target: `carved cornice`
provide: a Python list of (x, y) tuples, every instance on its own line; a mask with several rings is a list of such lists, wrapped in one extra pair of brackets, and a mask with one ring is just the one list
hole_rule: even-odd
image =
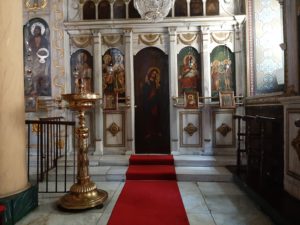
[(190, 135), (188, 136), (193, 136), (194, 133), (197, 132), (198, 128), (191, 123), (188, 123), (186, 127), (185, 126), (184, 131), (185, 131)]
[(283, 93), (281, 93), (277, 95), (267, 95), (269, 94), (258, 96), (260, 97), (254, 96), (256, 97), (247, 97), (245, 100), (245, 104), (246, 106), (255, 105), (276, 105), (280, 104), (280, 103), (279, 99), (283, 97), (284, 96)]
[(210, 28), (211, 27), (207, 26), (204, 25), (200, 27), (201, 30), (203, 34), (205, 33), (209, 33), (210, 32)]
[(169, 27), (168, 30), (170, 35), (175, 35), (177, 31), (177, 27)]
[(226, 123), (222, 123), (221, 126), (218, 127), (217, 130), (223, 137), (226, 137), (228, 133), (232, 131), (232, 128), (228, 125)]
[[(190, 27), (190, 30), (185, 32), (198, 32), (203, 35), (208, 34), (213, 31), (217, 32), (221, 30), (232, 30), (234, 25), (237, 23), (237, 17), (240, 20), (246, 16), (244, 15), (240, 15), (235, 17), (229, 16), (224, 16), (220, 19), (218, 19), (214, 16), (192, 17), (187, 17), (183, 20), (175, 17), (173, 18), (171, 17), (158, 23), (150, 23), (146, 20), (142, 20), (139, 18), (133, 19), (111, 20), (83, 20), (79, 19), (73, 20), (69, 20), (64, 22), (66, 32), (67, 31), (71, 31), (95, 29), (99, 29), (103, 31), (108, 30), (123, 30), (132, 29), (137, 35), (137, 33), (141, 34), (142, 33), (146, 34), (145, 30), (150, 31), (154, 33), (167, 33), (170, 27), (177, 28), (178, 34), (181, 28), (186, 28)], [(79, 8), (75, 3), (74, 7)], [(76, 9), (73, 10), (76, 11)]]

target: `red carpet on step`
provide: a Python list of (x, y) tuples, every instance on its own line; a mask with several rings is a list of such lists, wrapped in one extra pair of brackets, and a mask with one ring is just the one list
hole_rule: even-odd
[(131, 155), (129, 159), (129, 164), (132, 165), (174, 165), (174, 159), (172, 155)]
[(130, 165), (126, 173), (126, 179), (129, 180), (176, 180), (176, 175), (174, 166), (166, 165), (132, 165), (131, 167)]
[(134, 155), (130, 157), (130, 164), (126, 176), (127, 180), (112, 212), (112, 213), (107, 225), (187, 225), (189, 224), (177, 183), (173, 157), (164, 155), (160, 156), (152, 155), (147, 156), (143, 155)]

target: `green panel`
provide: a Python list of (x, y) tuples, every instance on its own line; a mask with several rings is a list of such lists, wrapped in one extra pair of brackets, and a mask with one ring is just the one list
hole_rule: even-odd
[[(234, 53), (225, 45), (220, 45), (216, 47), (215, 47), (211, 53), (210, 55), (211, 69), (211, 96), (215, 98), (219, 96), (219, 91), (234, 91), (235, 93), (236, 88), (235, 81), (236, 83), (235, 66), (235, 60)], [(217, 101), (219, 99), (212, 99)]]
[(36, 185), (35, 186), (31, 186), (30, 188), (23, 192), (19, 193), (15, 195), (0, 199), (0, 204), (1, 204), (5, 205), (6, 209), (5, 213), (4, 214), (4, 224), (7, 225), (12, 225), (14, 224), (21, 219), (31, 211), (38, 206), (38, 189)]

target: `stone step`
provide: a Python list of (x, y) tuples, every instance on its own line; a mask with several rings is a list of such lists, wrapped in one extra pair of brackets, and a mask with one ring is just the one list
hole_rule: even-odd
[[(224, 167), (187, 167), (175, 166), (178, 181), (202, 181), (219, 182), (224, 181), (222, 182), (227, 182), (232, 180), (232, 174)], [(99, 166), (95, 167), (90, 167), (89, 170), (90, 176), (93, 181), (124, 181), (126, 176), (125, 175), (127, 170), (127, 166)], [(65, 171), (63, 167), (58, 167), (57, 174), (55, 169), (50, 171), (48, 175), (48, 181), (56, 181), (56, 175), (59, 182), (64, 181), (65, 177), (64, 173)], [(73, 168), (69, 167), (68, 166), (67, 171), (66, 181), (73, 181), (74, 177), (73, 172)]]
[[(179, 155), (174, 156), (176, 172), (178, 181), (199, 181), (216, 182), (221, 181), (226, 182), (232, 180), (232, 174), (225, 167), (229, 165), (235, 165), (235, 156), (211, 156)], [(109, 155), (99, 156), (91, 155), (89, 158), (89, 172), (93, 181), (124, 181), (129, 162), (129, 155)], [(44, 179), (48, 178), (48, 181), (54, 181), (57, 179), (58, 182), (66, 181), (73, 182), (76, 178), (77, 169), (75, 164), (75, 171), (73, 166), (74, 162), (72, 157), (68, 157), (66, 161), (67, 165), (66, 170), (67, 174), (65, 177), (65, 157), (58, 159), (58, 168), (50, 170), (48, 176), (44, 176)], [(30, 170), (31, 177), (36, 177), (36, 167), (32, 166)]]
[(234, 156), (209, 156), (191, 155), (181, 155), (177, 156), (174, 156), (175, 166), (188, 167), (206, 167), (216, 166), (214, 167), (222, 166), (235, 165), (236, 163), (236, 157)]
[[(175, 155), (174, 158), (175, 166), (199, 167), (212, 166), (221, 166), (236, 165), (236, 157), (231, 155), (232, 156), (210, 156), (190, 155)], [(98, 156), (90, 155), (89, 158), (89, 163), (90, 167), (93, 166), (129, 166), (129, 155), (110, 155)], [(58, 166), (64, 166), (65, 162), (64, 156), (58, 160)], [(73, 158), (69, 157), (67, 160), (67, 166), (73, 166)]]
[(185, 167), (181, 167), (175, 166), (177, 178), (178, 182), (179, 181), (208, 182), (227, 182), (232, 181), (233, 177), (232, 173), (227, 169), (224, 167)]

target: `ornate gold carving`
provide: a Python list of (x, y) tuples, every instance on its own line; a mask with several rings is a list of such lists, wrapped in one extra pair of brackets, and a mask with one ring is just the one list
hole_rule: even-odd
[(63, 8), (63, 2), (60, 0), (52, 0), (51, 5), (51, 11), (53, 12), (53, 16), (54, 20), (52, 26), (53, 34), (52, 43), (51, 41), (53, 52), (51, 58), (52, 56), (53, 67), (56, 68), (52, 70), (53, 76), (53, 81), (54, 87), (55, 87), (59, 90), (54, 92), (55, 94), (54, 99), (60, 98), (62, 93), (65, 93), (65, 82), (66, 78), (65, 75), (64, 54), (65, 54), (64, 49), (64, 34), (63, 23), (64, 19)]
[(40, 127), (39, 124), (32, 124), (32, 132), (34, 133), (38, 133), (40, 131)]
[(222, 123), (221, 126), (218, 127), (217, 130), (220, 134), (221, 133), (222, 136), (226, 137), (228, 133), (232, 131), (232, 128), (225, 123)]
[(178, 35), (178, 40), (183, 43), (183, 44), (188, 45), (192, 44), (196, 39), (199, 36), (196, 34), (189, 33), (185, 33), (183, 34), (178, 34), (177, 37)]
[(232, 36), (230, 32), (213, 32), (215, 33), (211, 33), (211, 37), (213, 41), (219, 44), (223, 44), (229, 41), (231, 37)]
[(114, 136), (116, 136), (121, 130), (121, 129), (114, 121), (109, 127), (107, 130)]
[(103, 36), (102, 39), (104, 43), (108, 46), (112, 46), (112, 47), (122, 44), (123, 40), (122, 41), (122, 36), (120, 35), (110, 35), (106, 36)]
[(155, 45), (159, 40), (162, 45), (162, 39), (160, 34), (146, 34), (142, 35), (139, 35), (138, 43), (140, 44), (140, 42), (144, 43), (146, 45)]
[(79, 48), (84, 48), (92, 44), (92, 37), (90, 36), (75, 36), (77, 37), (72, 37), (71, 40), (74, 45)]
[(186, 127), (184, 128), (184, 132), (185, 131), (191, 136), (193, 136), (194, 133), (197, 132), (198, 128), (191, 123), (188, 123)]
[(291, 143), (294, 148), (295, 149), (298, 156), (299, 161), (300, 159), (300, 128), (298, 131), (297, 137), (294, 139), (293, 139)]
[(25, 3), (25, 5), (26, 9), (31, 10), (35, 10), (44, 9), (47, 5), (48, 1), (47, 3), (47, 0), (26, 0)]

